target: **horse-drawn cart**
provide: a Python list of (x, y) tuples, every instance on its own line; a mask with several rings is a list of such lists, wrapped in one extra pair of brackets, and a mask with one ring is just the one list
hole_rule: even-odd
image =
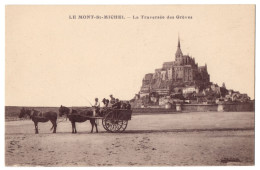
[(95, 126), (98, 133), (96, 119), (102, 119), (102, 125), (106, 131), (115, 133), (116, 132), (124, 132), (127, 127), (129, 119), (130, 120), (131, 120), (132, 112), (132, 110), (120, 109), (113, 109), (108, 107), (104, 108), (103, 108), (94, 116), (93, 112), (94, 108), (90, 108), (82, 110), (75, 109), (71, 109), (70, 113), (70, 109), (64, 106), (61, 106), (59, 110), (60, 116), (65, 115), (68, 117), (72, 124), (72, 133), (77, 133), (75, 123), (78, 122), (83, 122), (89, 120), (92, 126), (92, 128), (91, 132), (93, 132), (93, 127)]

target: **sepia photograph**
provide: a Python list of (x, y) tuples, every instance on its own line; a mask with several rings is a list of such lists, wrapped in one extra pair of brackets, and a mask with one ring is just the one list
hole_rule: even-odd
[(5, 5), (5, 79), (4, 124), (5, 128), (4, 143), (5, 167), (132, 167), (221, 166), (255, 166), (255, 57), (256, 5), (251, 4), (180, 5)]

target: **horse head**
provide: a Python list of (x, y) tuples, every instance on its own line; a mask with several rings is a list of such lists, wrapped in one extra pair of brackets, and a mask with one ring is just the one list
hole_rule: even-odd
[(20, 111), (19, 118), (25, 117), (25, 115), (29, 115), (31, 119), (31, 110), (27, 109), (26, 109), (23, 107)]
[(23, 107), (20, 111), (19, 118), (22, 118), (25, 114), (25, 108)]
[(69, 114), (70, 110), (70, 109), (66, 107), (61, 105), (59, 109), (59, 115), (60, 117), (66, 114), (67, 116)]

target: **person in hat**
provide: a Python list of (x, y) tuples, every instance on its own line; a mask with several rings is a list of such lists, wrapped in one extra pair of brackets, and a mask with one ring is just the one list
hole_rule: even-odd
[(104, 106), (104, 107), (108, 107), (109, 101), (108, 99), (103, 98), (102, 102)]
[(111, 93), (110, 98), (110, 102), (112, 105), (116, 103), (115, 99)]

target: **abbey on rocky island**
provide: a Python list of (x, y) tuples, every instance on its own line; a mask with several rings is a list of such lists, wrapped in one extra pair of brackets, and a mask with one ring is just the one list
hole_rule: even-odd
[(156, 69), (154, 73), (149, 73), (145, 75), (142, 81), (142, 85), (140, 90), (131, 101), (133, 108), (152, 107), (158, 108), (162, 107), (173, 108), (178, 104), (224, 104), (233, 103), (250, 102), (250, 98), (247, 94), (232, 90), (233, 89), (227, 89), (224, 82), (221, 87), (220, 85), (210, 82), (210, 76), (208, 73), (206, 63), (204, 66), (200, 66), (196, 63), (194, 58), (188, 55), (183, 55), (181, 48), (180, 39), (178, 38), (177, 50), (175, 54), (175, 60), (173, 61), (163, 63), (162, 68)]
[(183, 55), (181, 48), (180, 39), (178, 39), (178, 43), (177, 50), (175, 54), (175, 61), (165, 62), (161, 68), (155, 70), (155, 73), (149, 73), (145, 75), (142, 82), (142, 86), (140, 92), (140, 97), (146, 96), (151, 94), (164, 95), (174, 95), (183, 92), (195, 91), (203, 88), (210, 84), (210, 76), (207, 71), (207, 65), (203, 66), (199, 66), (195, 61), (195, 59), (188, 55)]

